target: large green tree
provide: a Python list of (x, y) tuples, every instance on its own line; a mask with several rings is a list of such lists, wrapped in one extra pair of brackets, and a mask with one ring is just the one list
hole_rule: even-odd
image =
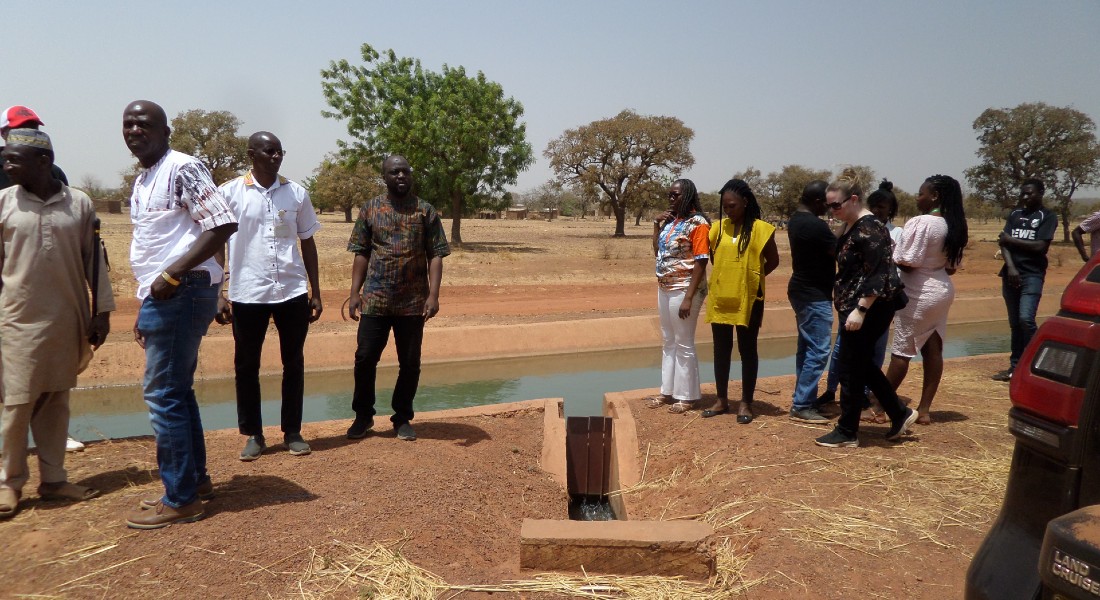
[(344, 212), (345, 222), (352, 222), (354, 209), (363, 205), (370, 199), (383, 193), (385, 189), (380, 174), (368, 161), (343, 161), (337, 156), (330, 155), (326, 157), (314, 171), (314, 175), (305, 183), (314, 205), (318, 210), (338, 210)]
[(238, 135), (238, 130), (242, 122), (229, 111), (206, 111), (195, 109), (182, 112), (171, 121), (171, 145), (173, 149), (194, 156), (207, 166), (215, 183), (220, 184), (234, 178), (250, 166), (247, 154), (247, 138)]
[(1088, 115), (1074, 108), (1052, 106), (1040, 102), (1020, 104), (1014, 108), (988, 108), (973, 123), (980, 146), (977, 152), (981, 164), (966, 170), (966, 176), (977, 195), (987, 202), (998, 203), (1006, 209), (1015, 205), (1020, 184), (1025, 178), (1037, 178), (1044, 182), (1046, 189), (1061, 217), (1065, 242), (1069, 240), (1073, 195), (1080, 187), (1100, 184), (1100, 146), (1095, 135), (1096, 125)]
[(514, 184), (519, 174), (534, 161), (531, 147), (526, 138), (522, 104), (504, 94), (501, 85), (487, 80), (483, 73), (468, 77), (463, 67), (452, 68), (444, 64), (440, 73), (425, 70), (417, 59), (396, 56), (392, 49), (381, 55), (368, 44), (361, 45), (362, 65), (353, 65), (346, 60), (333, 61), (321, 72), (323, 93), (332, 111), (322, 112), (328, 118), (347, 119), (347, 129), (354, 141), (341, 144), (345, 156), (379, 165), (388, 154), (403, 154), (414, 169), (417, 193), (434, 202), (449, 201), (452, 221), (451, 242), (461, 246), (461, 218), (467, 212), (474, 212), (481, 204), (500, 203), (505, 186)]
[(585, 189), (597, 188), (602, 191), (614, 214), (616, 222), (615, 237), (624, 237), (626, 213), (629, 209), (653, 201), (654, 194), (659, 194), (659, 187), (695, 163), (689, 148), (694, 132), (676, 117), (639, 115), (632, 110), (624, 110), (614, 117), (600, 120), (566, 131), (558, 138), (550, 142), (544, 152), (558, 181)]

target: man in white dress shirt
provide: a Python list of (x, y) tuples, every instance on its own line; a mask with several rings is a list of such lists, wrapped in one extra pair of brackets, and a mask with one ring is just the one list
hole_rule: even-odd
[(239, 432), (248, 438), (239, 458), (243, 461), (256, 460), (267, 447), (263, 432), (259, 375), (261, 353), (269, 323), (273, 319), (279, 337), (283, 372), (282, 382), (281, 427), (285, 444), (291, 455), (306, 455), (312, 451), (301, 435), (304, 385), (304, 345), (309, 325), (320, 317), (323, 309), (319, 287), (317, 250), (313, 236), (320, 226), (308, 194), (302, 186), (278, 174), (284, 154), (280, 140), (272, 133), (262, 131), (250, 135), (247, 152), (252, 162), (251, 171), (219, 187), (239, 222), (238, 232), (229, 240), (228, 263), (229, 283), (228, 296), (219, 297), (219, 323), (232, 323), (235, 346), (235, 376)]

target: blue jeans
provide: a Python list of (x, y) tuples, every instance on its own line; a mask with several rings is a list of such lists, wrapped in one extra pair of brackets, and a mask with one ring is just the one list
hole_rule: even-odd
[(1045, 277), (1032, 275), (1028, 276), (1020, 275), (1020, 287), (1010, 286), (1006, 280), (1002, 278), (1002, 294), (1006, 304), (1011, 334), (1011, 348), (1010, 363), (1011, 369), (1015, 368), (1024, 350), (1037, 330), (1036, 317)]
[(150, 419), (156, 438), (158, 468), (165, 490), (162, 500), (165, 505), (176, 508), (197, 500), (197, 486), (209, 479), (206, 469), (206, 451), (200, 414), (193, 388), (199, 345), (217, 311), (217, 287), (211, 286), (209, 274), (203, 271), (192, 271), (183, 276), (175, 294), (167, 300), (145, 299), (139, 311), (138, 328), (145, 340), (146, 368), (144, 379), (144, 399), (150, 411)]
[(790, 302), (795, 314), (798, 333), (796, 357), (796, 384), (792, 399), (792, 410), (801, 411), (812, 407), (817, 398), (817, 385), (830, 356), (832, 321), (832, 305), (830, 301), (807, 302), (792, 300)]

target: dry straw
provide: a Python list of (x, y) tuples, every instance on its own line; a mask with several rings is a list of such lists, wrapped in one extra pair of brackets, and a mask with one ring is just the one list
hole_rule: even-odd
[[(846, 492), (862, 487), (871, 487), (876, 502), (871, 505), (859, 505), (846, 502), (825, 507), (798, 500), (767, 498), (768, 503), (784, 507), (783, 513), (799, 526), (780, 529), (798, 540), (831, 548), (841, 547), (877, 557), (920, 541), (926, 541), (944, 548), (955, 548), (944, 536), (946, 529), (956, 527), (982, 532), (996, 515), (1004, 492), (1010, 453), (1001, 450), (994, 453), (981, 449), (970, 456), (946, 456), (920, 451), (900, 459), (892, 456), (863, 454), (830, 460), (826, 470), (844, 477), (830, 485), (819, 481), (818, 486), (831, 485), (840, 487)], [(956, 548), (966, 556), (966, 549)]]
[(642, 600), (720, 600), (738, 597), (764, 579), (747, 581), (741, 576), (749, 557), (737, 553), (727, 537), (716, 545), (717, 575), (708, 582), (689, 581), (676, 577), (541, 574), (527, 580), (508, 581), (497, 584), (455, 585), (414, 564), (401, 554), (401, 547), (409, 538), (405, 537), (398, 540), (366, 546), (338, 541), (334, 541), (320, 553), (314, 548), (305, 572), (299, 577), (294, 595), (305, 600), (312, 600), (352, 594), (377, 600), (432, 600), (447, 592), (457, 595), (463, 592), (504, 593), (544, 593), (580, 598), (616, 600), (627, 598)]

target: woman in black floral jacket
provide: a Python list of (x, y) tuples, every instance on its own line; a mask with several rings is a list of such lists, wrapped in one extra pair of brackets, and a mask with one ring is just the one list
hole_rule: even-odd
[(901, 405), (895, 390), (872, 357), (875, 341), (888, 329), (897, 309), (905, 305), (907, 299), (892, 259), (893, 243), (885, 226), (863, 205), (861, 189), (852, 172), (846, 170), (839, 179), (828, 186), (826, 196), (827, 204), (834, 216), (844, 222), (844, 229), (837, 242), (837, 272), (833, 293), (840, 326), (841, 350), (839, 361), (841, 388), (841, 415), (833, 431), (815, 440), (818, 445), (829, 447), (857, 447), (861, 400), (860, 395), (850, 392), (867, 387), (874, 393), (893, 424), (885, 437), (889, 440), (898, 440), (918, 417), (916, 411)]

